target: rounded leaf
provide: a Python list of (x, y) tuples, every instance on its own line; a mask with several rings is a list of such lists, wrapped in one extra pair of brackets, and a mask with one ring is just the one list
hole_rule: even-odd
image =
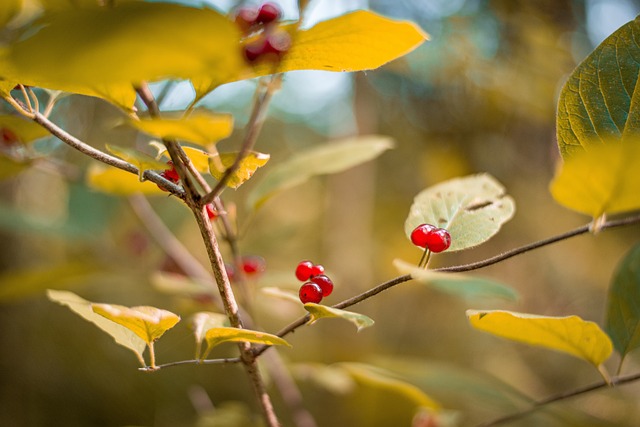
[(94, 312), (132, 331), (149, 345), (158, 339), (168, 330), (177, 324), (180, 320), (179, 316), (169, 311), (148, 306), (128, 307), (118, 305), (106, 304), (94, 304), (90, 305)]
[(341, 318), (354, 324), (357, 328), (358, 332), (361, 330), (374, 324), (374, 320), (365, 315), (348, 311), (313, 303), (305, 303), (304, 308), (310, 313), (311, 317), (309, 323), (313, 323), (322, 318)]

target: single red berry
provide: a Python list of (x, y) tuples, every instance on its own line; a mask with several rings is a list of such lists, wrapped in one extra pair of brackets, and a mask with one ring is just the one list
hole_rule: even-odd
[(436, 253), (441, 252), (449, 248), (451, 244), (451, 237), (448, 231), (444, 229), (440, 228), (436, 228), (427, 234), (426, 239), (427, 244), (427, 248), (432, 252)]
[(235, 19), (236, 24), (240, 27), (242, 31), (247, 32), (256, 24), (259, 14), (259, 9), (254, 7), (242, 7), (236, 12)]
[(412, 231), (411, 236), (411, 240), (413, 244), (419, 247), (426, 248), (427, 246), (427, 236), (431, 231), (436, 229), (438, 227), (428, 224), (421, 224)]
[(210, 203), (205, 206), (206, 212), (208, 216), (209, 219), (212, 220), (216, 219), (219, 215), (218, 211), (212, 206), (214, 205)]
[(318, 276), (319, 275), (323, 274), (325, 270), (323, 266), (321, 265), (313, 265), (310, 271), (310, 277)]
[(285, 31), (278, 31), (268, 35), (266, 38), (264, 49), (264, 54), (275, 54), (279, 58), (288, 51), (291, 47), (291, 38), (289, 34)]
[(299, 294), (300, 299), (303, 304), (310, 303), (320, 303), (323, 297), (323, 292), (319, 285), (315, 283), (311, 282), (306, 282), (300, 287)]
[(323, 274), (312, 277), (310, 281), (318, 285), (322, 290), (323, 296), (325, 297), (329, 296), (332, 292), (334, 286), (332, 280), (327, 276)]
[(180, 179), (178, 174), (174, 166), (172, 161), (168, 161), (167, 164), (171, 168), (166, 170), (162, 173), (162, 176), (166, 178), (166, 179), (175, 183), (177, 183)]
[(272, 2), (265, 2), (260, 8), (257, 15), (256, 22), (264, 24), (267, 24), (277, 20), (281, 17), (281, 11), (280, 7), (276, 4)]
[(264, 272), (266, 268), (266, 263), (263, 257), (257, 256), (246, 256), (248, 257), (243, 257), (242, 262), (242, 268), (244, 272), (248, 275), (252, 275)]
[(10, 129), (6, 128), (2, 128), (0, 131), (0, 140), (4, 146), (11, 146), (19, 142), (20, 140), (18, 136)]
[(307, 260), (303, 261), (301, 261), (297, 266), (295, 272), (295, 274), (298, 280), (303, 281), (307, 281), (311, 276), (311, 271), (314, 266), (312, 262)]
[(243, 54), (246, 60), (250, 63), (256, 62), (259, 58), (265, 54), (266, 40), (263, 36), (257, 39), (244, 45), (243, 50)]

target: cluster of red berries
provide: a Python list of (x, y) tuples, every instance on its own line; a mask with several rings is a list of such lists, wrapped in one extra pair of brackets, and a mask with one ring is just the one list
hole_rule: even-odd
[(332, 292), (334, 286), (332, 280), (324, 274), (324, 267), (321, 265), (317, 265), (307, 260), (299, 263), (296, 268), (295, 273), (298, 280), (305, 282), (300, 288), (299, 293), (299, 298), (302, 303), (320, 303), (323, 297), (329, 296)]
[(446, 229), (441, 228), (428, 224), (421, 224), (413, 230), (410, 237), (413, 244), (419, 247), (427, 249), (434, 253), (438, 253), (444, 251), (450, 247), (451, 243), (451, 237), (449, 233)]
[(254, 63), (259, 60), (268, 59), (273, 61), (277, 61), (291, 48), (291, 37), (286, 31), (277, 29), (277, 22), (281, 18), (282, 14), (281, 10), (277, 4), (271, 2), (267, 2), (258, 7), (243, 7), (238, 10), (235, 15), (235, 22), (247, 36), (262, 29), (262, 31), (256, 38), (249, 41), (243, 46), (243, 54), (246, 60), (250, 63)]
[[(179, 175), (172, 161), (168, 161), (166, 166), (170, 167), (160, 173), (162, 177), (175, 184), (178, 184), (180, 180)], [(205, 206), (207, 214), (210, 220), (216, 219), (219, 215), (219, 213), (211, 203), (210, 203)], [(158, 187), (163, 191), (170, 191), (159, 184)]]

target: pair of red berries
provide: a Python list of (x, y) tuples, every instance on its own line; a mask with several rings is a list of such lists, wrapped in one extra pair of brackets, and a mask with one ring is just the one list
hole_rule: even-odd
[(298, 280), (305, 282), (300, 288), (299, 293), (300, 300), (303, 304), (310, 303), (320, 303), (323, 298), (331, 294), (334, 286), (332, 280), (324, 274), (324, 267), (321, 265), (317, 265), (307, 260), (299, 263), (296, 268), (295, 273)]
[(410, 237), (413, 244), (419, 247), (427, 249), (434, 253), (438, 253), (444, 251), (450, 247), (451, 243), (451, 237), (449, 233), (446, 229), (441, 228), (428, 224), (421, 224), (413, 230)]
[(236, 22), (246, 35), (263, 28), (263, 32), (254, 39), (243, 45), (243, 54), (248, 63), (253, 63), (264, 60), (279, 61), (284, 54), (291, 48), (291, 37), (285, 30), (277, 30), (276, 24), (282, 15), (279, 6), (271, 2), (266, 2), (258, 8), (248, 7), (241, 8), (237, 11), (235, 19)]

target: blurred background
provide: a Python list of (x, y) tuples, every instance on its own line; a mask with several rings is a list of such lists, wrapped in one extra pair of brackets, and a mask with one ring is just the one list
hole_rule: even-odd
[[(337, 175), (312, 180), (273, 198), (253, 216), (243, 203), (250, 189), (268, 172), (269, 164), (242, 188), (224, 192), (224, 201), (237, 212), (241, 252), (266, 259), (266, 273), (248, 283), (250, 287), (276, 286), (295, 291), (299, 285), (292, 272), (303, 258), (325, 265), (337, 288), (325, 302), (331, 305), (399, 275), (391, 263), (397, 258), (416, 263), (421, 254), (404, 236), (403, 225), (414, 196), (424, 188), (453, 177), (486, 171), (502, 182), (516, 202), (516, 215), (494, 239), (472, 250), (435, 256), (433, 267), (472, 262), (583, 225), (589, 220), (554, 203), (547, 189), (558, 158), (555, 136), (556, 98), (567, 75), (601, 40), (638, 14), (640, 2), (632, 0), (492, 0), (310, 0), (306, 25), (364, 7), (393, 18), (415, 21), (432, 39), (409, 55), (375, 71), (355, 74), (291, 72), (274, 98), (256, 149), (271, 154), (271, 164), (281, 163), (296, 151), (357, 134), (391, 135), (397, 146), (375, 161)], [(159, 291), (153, 278), (158, 271), (179, 272), (132, 210), (132, 200), (92, 191), (82, 180), (90, 161), (50, 138), (35, 143), (37, 152), (54, 156), (0, 183), (0, 426), (259, 426), (248, 381), (240, 366), (179, 366), (150, 374), (139, 372), (135, 357), (98, 329), (45, 297), (45, 289), (69, 289), (87, 300), (128, 305), (154, 305), (180, 314), (184, 319), (197, 310), (216, 310), (208, 299)], [(412, 282), (402, 284), (350, 309), (372, 317), (377, 324), (360, 332), (346, 322), (331, 319), (300, 329), (287, 338), (294, 347), (278, 352), (300, 388), (306, 406), (320, 426), (411, 426), (416, 406), (404, 393), (346, 372), (341, 362), (368, 364), (413, 385), (442, 404), (446, 412), (442, 424), (469, 426), (526, 407), (529, 398), (538, 399), (600, 380), (595, 369), (568, 356), (497, 339), (469, 328), (465, 309), (501, 309), (557, 316), (574, 314), (602, 324), (607, 290), (617, 263), (640, 237), (637, 226), (574, 238), (476, 272), (516, 288), (521, 296), (517, 302), (466, 300), (442, 294)], [(640, 426), (639, 383), (555, 404), (509, 426)], [(70, 96), (59, 102), (52, 119), (95, 147), (112, 141), (136, 143), (136, 135), (112, 125), (123, 117), (116, 109), (92, 97)], [(202, 100), (202, 106), (235, 115), (236, 132), (218, 148), (232, 151), (241, 141), (257, 81), (245, 81), (222, 86)], [(148, 199), (156, 213), (203, 265), (207, 265), (205, 252), (191, 214), (175, 199), (162, 196)], [(256, 292), (252, 302), (255, 320), (272, 333), (305, 313), (301, 307)], [(193, 358), (193, 338), (183, 321), (157, 343), (158, 363)], [(183, 109), (194, 96), (187, 83), (163, 83), (153, 86), (165, 110)], [(284, 425), (295, 424), (273, 381), (268, 383)], [(230, 11), (237, 2), (182, 1), (186, 4)], [(624, 363), (623, 374), (640, 371), (637, 355), (631, 354)], [(280, 1), (286, 19), (297, 19), (296, 3)], [(232, 345), (214, 350), (213, 357), (235, 355)], [(606, 366), (614, 373), (619, 359), (614, 355)]]

